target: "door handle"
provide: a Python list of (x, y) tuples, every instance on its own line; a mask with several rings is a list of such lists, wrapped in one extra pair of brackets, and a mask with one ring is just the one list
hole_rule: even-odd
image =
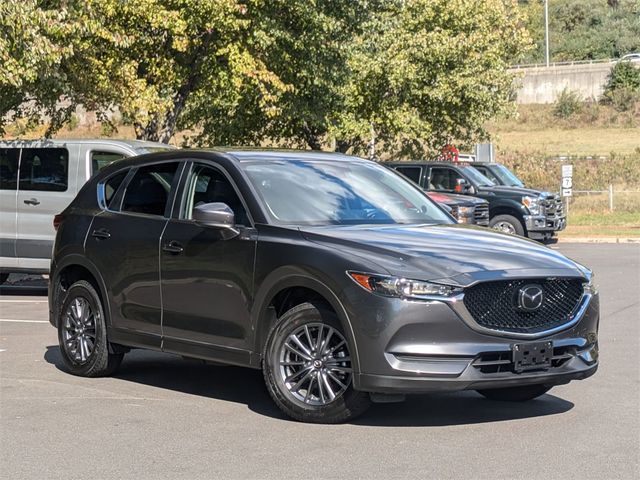
[(184, 249), (183, 245), (176, 241), (170, 241), (170, 242), (163, 245), (163, 250), (166, 252), (173, 254), (177, 254), (181, 253), (185, 250)]
[(39, 200), (38, 200), (35, 198), (31, 198), (29, 199), (25, 199), (24, 202), (26, 204), (35, 206), (40, 204)]
[(95, 238), (98, 239), (106, 239), (110, 238), (110, 232), (104, 228), (100, 228), (102, 229), (94, 230), (91, 235)]

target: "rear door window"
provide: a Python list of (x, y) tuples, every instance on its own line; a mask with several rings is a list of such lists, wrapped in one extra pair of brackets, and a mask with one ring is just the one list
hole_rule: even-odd
[(164, 216), (167, 206), (172, 186), (179, 164), (178, 162), (173, 162), (140, 167), (137, 171), (127, 186), (123, 200), (122, 211), (158, 216)]
[(19, 190), (34, 191), (65, 192), (68, 187), (69, 156), (67, 148), (24, 148), (22, 151), (22, 156), (20, 164), (19, 185)]
[(417, 184), (420, 185), (422, 173), (422, 167), (416, 166), (400, 166), (395, 168), (396, 170)]
[(18, 174), (18, 166), (20, 149), (15, 148), (4, 148), (0, 150), (0, 189), (5, 190), (17, 190)]

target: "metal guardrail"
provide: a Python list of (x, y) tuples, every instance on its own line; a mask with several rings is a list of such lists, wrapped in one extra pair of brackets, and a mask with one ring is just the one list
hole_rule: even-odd
[(576, 61), (554, 62), (550, 62), (548, 66), (546, 63), (523, 64), (511, 65), (510, 69), (537, 68), (559, 66), (584, 65), (594, 64), (615, 63), (621, 59), (617, 58), (615, 59), (606, 59), (586, 60)]

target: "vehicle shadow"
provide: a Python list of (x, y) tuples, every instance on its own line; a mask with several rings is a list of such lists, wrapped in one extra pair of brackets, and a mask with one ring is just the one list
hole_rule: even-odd
[(48, 288), (45, 284), (44, 286), (38, 285), (0, 285), (0, 296), (47, 296)]
[[(175, 355), (139, 350), (134, 350), (126, 355), (121, 367), (113, 377), (122, 380), (193, 395), (246, 404), (249, 409), (261, 415), (285, 420), (289, 420), (274, 404), (264, 386), (261, 371), (241, 367), (209, 365), (195, 360), (185, 360)], [(550, 394), (526, 403), (492, 402), (473, 392), (456, 392), (444, 394), (410, 395), (404, 403), (384, 404), (374, 404), (366, 414), (350, 423), (355, 425), (388, 427), (409, 426), (432, 427), (474, 424), (530, 418), (564, 413), (574, 407), (573, 403)], [(57, 345), (48, 347), (43, 359), (61, 370), (66, 371)]]

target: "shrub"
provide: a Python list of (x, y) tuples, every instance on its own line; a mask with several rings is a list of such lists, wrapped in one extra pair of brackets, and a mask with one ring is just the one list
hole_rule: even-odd
[(578, 93), (571, 90), (567, 87), (565, 87), (557, 98), (555, 104), (553, 112), (556, 117), (566, 119), (582, 111), (583, 105), (584, 103), (581, 97)]
[(628, 61), (622, 61), (615, 64), (608, 77), (603, 96), (602, 101), (611, 105), (619, 111), (626, 111), (632, 109), (640, 99), (640, 68), (633, 63)]

